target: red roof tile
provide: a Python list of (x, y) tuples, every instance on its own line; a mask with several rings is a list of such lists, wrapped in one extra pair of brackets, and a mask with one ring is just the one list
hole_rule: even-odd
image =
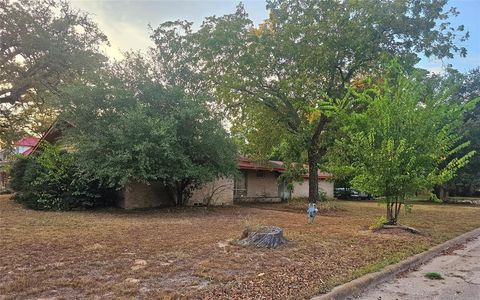
[[(286, 169), (283, 162), (281, 161), (255, 162), (244, 157), (239, 159), (237, 164), (239, 169), (244, 170), (257, 170), (276, 171), (282, 173), (286, 171)], [(324, 179), (331, 178), (332, 174), (324, 172), (318, 170), (319, 179)], [(306, 174), (303, 178), (309, 178), (308, 174)], [(306, 165), (304, 169), (309, 169)]]
[(15, 143), (15, 146), (35, 147), (40, 139), (36, 137), (29, 136), (25, 137), (24, 137)]

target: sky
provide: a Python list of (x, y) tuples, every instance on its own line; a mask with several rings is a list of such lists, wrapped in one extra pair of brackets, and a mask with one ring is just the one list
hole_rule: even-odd
[[(194, 28), (198, 28), (205, 17), (216, 15), (217, 16), (234, 12), (239, 0), (148, 0), (71, 0), (73, 7), (86, 11), (109, 38), (110, 46), (104, 49), (105, 53), (110, 57), (118, 59), (122, 58), (122, 52), (130, 50), (145, 50), (153, 45), (149, 37), (150, 33), (148, 26), (156, 27), (163, 22), (175, 20), (186, 20), (194, 22)], [(450, 64), (460, 71), (465, 72), (480, 65), (480, 0), (450, 0), (446, 7), (454, 6), (458, 8), (460, 15), (450, 21), (456, 26), (463, 24), (470, 33), (470, 39), (461, 45), (467, 48), (468, 54), (466, 58), (457, 57), (451, 60), (443, 60), (422, 58), (418, 66), (434, 72), (441, 72), (444, 67)], [(242, 0), (251, 20), (258, 24), (268, 17), (264, 0)]]

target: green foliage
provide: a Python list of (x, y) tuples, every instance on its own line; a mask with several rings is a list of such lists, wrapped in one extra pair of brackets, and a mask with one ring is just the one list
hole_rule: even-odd
[[(103, 74), (90, 85), (79, 84), (73, 85), (66, 91), (65, 113), (64, 118), (76, 126), (67, 130), (64, 142), (75, 149), (79, 165), (102, 183), (110, 186), (121, 187), (130, 182), (142, 182), (159, 181), (165, 185), (178, 205), (184, 204), (193, 188), (222, 176), (231, 176), (235, 171), (236, 150), (218, 116), (211, 112), (201, 96), (190, 96), (182, 86), (169, 87), (158, 83), (152, 78), (149, 65), (137, 57), (132, 57), (114, 68), (114, 72)], [(137, 63), (131, 63), (133, 58)]]
[(24, 181), (23, 179), (27, 168), (29, 163), (29, 159), (22, 155), (17, 157), (16, 157), (9, 171), (10, 178), (9, 183), (10, 188), (15, 191), (20, 191), (24, 190)]
[[(171, 62), (181, 62), (182, 69), (204, 74), (202, 82), (203, 90), (214, 91), (218, 105), (226, 108), (231, 117), (232, 131), (237, 137), (245, 152), (269, 158), (273, 152), (283, 161), (309, 162), (309, 168), (316, 170), (329, 143), (329, 131), (335, 129), (336, 112), (345, 105), (341, 100), (346, 91), (345, 86), (367, 72), (375, 72), (382, 69), (382, 62), (393, 56), (400, 56), (403, 64), (411, 68), (419, 59), (416, 53), (423, 52), (426, 56), (452, 57), (456, 52), (463, 56), (467, 51), (455, 43), (468, 37), (462, 34), (463, 26), (452, 28), (444, 21), (451, 15), (457, 15), (456, 9), (444, 10), (445, 1), (428, 1), (404, 0), (393, 3), (389, 1), (341, 1), (295, 0), (279, 1), (271, 0), (266, 3), (270, 13), (268, 19), (255, 27), (240, 3), (234, 13), (218, 17), (214, 16), (206, 18), (197, 32), (192, 32), (188, 22), (167, 22), (154, 32), (153, 39), (156, 44), (156, 61), (160, 67), (169, 68)], [(309, 182), (313, 192), (319, 181), (313, 172)], [(310, 197), (310, 202), (316, 202), (318, 196), (314, 193)]]
[(394, 63), (390, 68), (383, 81), (362, 92), (351, 91), (351, 103), (361, 102), (369, 105), (364, 112), (344, 113), (342, 119), (341, 135), (336, 141), (336, 148), (329, 153), (331, 170), (340, 176), (353, 176), (351, 183), (354, 188), (378, 196), (384, 196), (387, 204), (387, 218), (390, 223), (396, 223), (400, 209), (406, 198), (423, 189), (430, 189), (436, 184), (440, 184), (452, 179), (458, 170), (465, 166), (475, 151), (470, 151), (461, 156), (453, 156), (468, 146), (469, 142), (463, 142), (457, 130), (462, 126), (462, 114), (471, 107), (470, 103), (456, 105), (441, 96), (449, 94), (443, 91), (434, 93), (426, 88), (421, 82), (408, 76)]
[(413, 204), (409, 203), (404, 203), (405, 214), (406, 213), (412, 213), (413, 208)]
[[(452, 194), (464, 196), (473, 196), (480, 188), (480, 155), (475, 155), (471, 159), (469, 164), (464, 168), (460, 170), (458, 176), (449, 182), (447, 186)], [(458, 155), (462, 155), (470, 151), (480, 149), (480, 103), (477, 103), (474, 109), (465, 113), (464, 118), (464, 124), (460, 129), (460, 133), (464, 139), (471, 142), (468, 147), (460, 151)], [(458, 75), (460, 78), (456, 80), (459, 86), (454, 98), (451, 100), (459, 102), (471, 101), (477, 99), (477, 101), (480, 99), (480, 68), (478, 67), (465, 74)]]
[(382, 216), (375, 218), (373, 222), (369, 225), (369, 229), (372, 230), (377, 230), (381, 228), (382, 228), (382, 226), (388, 223), (388, 220), (384, 217), (386, 216)]
[(442, 200), (438, 198), (436, 194), (434, 193), (430, 193), (428, 199), (430, 201), (436, 203), (442, 203)]
[(325, 191), (321, 188), (319, 188), (319, 199), (322, 203), (323, 202), (327, 201), (327, 195)]
[(442, 280), (444, 279), (440, 273), (434, 272), (429, 272), (424, 275), (424, 276), (429, 279), (434, 280)]
[(12, 178), (11, 187), (16, 193), (15, 199), (29, 208), (44, 210), (66, 210), (82, 208), (90, 208), (104, 204), (105, 199), (100, 197), (103, 190), (99, 187), (98, 183), (87, 177), (82, 173), (76, 164), (75, 157), (71, 154), (61, 151), (58, 147), (45, 143), (41, 147), (37, 153), (28, 157), (20, 158), (14, 163), (11, 174)]
[(95, 70), (107, 59), (100, 54), (99, 46), (107, 42), (106, 37), (85, 13), (71, 7), (68, 1), (46, 0), (22, 0), (16, 1), (0, 0), (0, 64), (1, 68), (0, 79), (0, 148), (10, 147), (26, 131), (42, 132), (49, 125), (56, 114), (55, 108), (47, 101), (51, 95), (58, 94), (60, 86), (68, 83), (89, 71)]

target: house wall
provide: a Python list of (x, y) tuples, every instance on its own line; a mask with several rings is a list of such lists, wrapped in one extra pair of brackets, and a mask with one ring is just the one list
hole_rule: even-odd
[[(308, 178), (301, 182), (295, 182), (293, 185), (293, 189), (292, 196), (293, 198), (297, 198), (308, 197), (309, 191), (309, 189)], [(323, 180), (319, 180), (319, 189), (323, 190), (326, 194), (327, 198), (331, 199), (332, 198), (334, 197), (334, 183), (330, 181)]]
[(257, 171), (253, 170), (245, 170), (246, 178), (246, 184), (247, 192), (246, 196), (240, 197), (235, 197), (235, 201), (240, 202), (280, 202), (281, 200), (279, 196), (278, 189), (278, 185), (276, 173), (268, 171), (264, 171), (264, 177), (257, 177)]
[(208, 205), (206, 204), (215, 205), (229, 205), (233, 204), (233, 192), (234, 182), (232, 178), (220, 178), (216, 180), (208, 183), (198, 189), (194, 190), (192, 195), (188, 202), (188, 205)]
[[(210, 197), (210, 205), (230, 205), (234, 202), (281, 202), (279, 195), (277, 177), (275, 172), (264, 171), (265, 177), (257, 177), (257, 172), (253, 170), (249, 170), (245, 172), (246, 176), (247, 190), (246, 196), (240, 197), (234, 197), (234, 182), (232, 178), (221, 178), (209, 183), (194, 191), (187, 205), (194, 205), (199, 204), (206, 205)], [(172, 205), (173, 203), (169, 195), (161, 183), (152, 183), (148, 184), (138, 183), (129, 183), (122, 191), (118, 203), (119, 206), (126, 209), (149, 208)], [(292, 198), (308, 197), (308, 178), (301, 182), (295, 182), (292, 194)], [(322, 180), (319, 183), (319, 188), (326, 192), (328, 198), (333, 198), (333, 182)]]
[[(164, 185), (158, 182), (153, 182), (149, 184), (139, 183), (135, 183), (131, 182), (121, 192), (119, 197), (118, 204), (122, 208), (126, 209), (149, 208), (173, 205), (173, 202)], [(202, 204), (203, 205), (207, 204), (208, 198), (211, 198), (210, 205), (229, 205), (233, 204), (233, 179), (225, 178), (221, 178), (209, 183), (194, 191), (187, 204), (188, 205)]]
[(119, 206), (125, 209), (148, 208), (159, 207), (173, 204), (166, 190), (162, 184), (158, 182), (153, 182), (149, 184), (139, 183), (132, 182), (126, 185), (126, 186), (121, 192), (118, 202)]

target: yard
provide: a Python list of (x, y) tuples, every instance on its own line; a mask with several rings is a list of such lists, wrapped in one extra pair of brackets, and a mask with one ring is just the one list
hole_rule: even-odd
[[(306, 225), (306, 215), (303, 210), (289, 210), (283, 205), (265, 205), (254, 207), (230, 207), (210, 209), (194, 208), (169, 210), (131, 211), (112, 209), (90, 212), (43, 212), (28, 210), (9, 200), (8, 196), (0, 196), (0, 298), (96, 298), (108, 299), (131, 298), (268, 298), (305, 298), (328, 290), (337, 285), (426, 249), (443, 241), (480, 226), (480, 208), (463, 206), (418, 204), (413, 207), (413, 214), (401, 215), (401, 221), (424, 231), (423, 236), (394, 232), (373, 232), (368, 229), (374, 218), (384, 213), (384, 207), (375, 203), (341, 202), (337, 204), (339, 209), (317, 216), (314, 225)], [(275, 250), (260, 250), (236, 246), (233, 242), (241, 233), (246, 224), (270, 224), (282, 227), (291, 242), (288, 246)]]

